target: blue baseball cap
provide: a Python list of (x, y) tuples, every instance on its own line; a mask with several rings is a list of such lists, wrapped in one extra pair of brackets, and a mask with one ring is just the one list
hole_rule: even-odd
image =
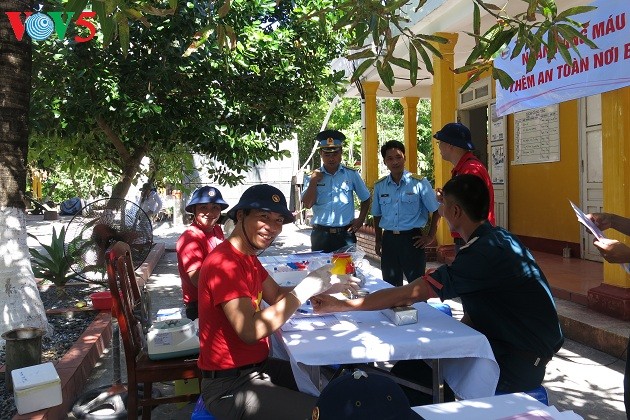
[(345, 139), (346, 138), (344, 134), (336, 130), (326, 130), (317, 134), (316, 138), (318, 142), (318, 146), (320, 150), (327, 151), (333, 151), (341, 148)]
[(471, 133), (467, 126), (460, 123), (448, 123), (440, 130), (434, 134), (434, 138), (442, 142), (470, 151), (475, 150), (474, 146), (471, 139)]
[(332, 380), (321, 393), (313, 412), (312, 418), (320, 420), (331, 420), (335, 419), (356, 420), (372, 419), (387, 420), (401, 420), (422, 419), (422, 417), (411, 409), (408, 399), (401, 388), (390, 378), (377, 374), (368, 374), (357, 369), (354, 373), (344, 375)]
[(185, 208), (185, 211), (189, 213), (194, 213), (194, 206), (198, 204), (202, 204), (211, 203), (218, 204), (221, 208), (222, 211), (229, 207), (228, 203), (223, 200), (221, 192), (217, 188), (209, 186), (204, 186), (196, 189), (193, 193), (188, 203)]
[(236, 222), (236, 215), (238, 210), (243, 209), (255, 209), (273, 212), (281, 214), (284, 218), (284, 224), (295, 222), (295, 216), (288, 208), (286, 199), (283, 193), (277, 188), (267, 184), (260, 184), (249, 187), (242, 195), (239, 201), (234, 207), (229, 210), (227, 214), (232, 220)]

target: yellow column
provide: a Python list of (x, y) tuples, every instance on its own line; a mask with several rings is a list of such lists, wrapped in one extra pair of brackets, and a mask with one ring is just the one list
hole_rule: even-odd
[[(603, 175), (603, 197), (604, 211), (617, 214), (626, 217), (630, 217), (630, 138), (628, 134), (630, 130), (630, 88), (627, 87), (602, 94), (602, 141)], [(617, 264), (604, 263), (604, 283), (615, 286), (626, 288), (630, 288), (630, 276)], [(630, 246), (630, 238), (610, 229), (605, 232), (606, 236), (621, 241)]]
[(376, 109), (377, 111), (376, 96), (377, 90), (380, 82), (373, 82), (363, 81), (362, 86), (364, 91), (365, 101), (365, 135), (362, 147), (362, 174), (367, 186), (371, 189), (378, 178), (378, 142)]
[(412, 173), (417, 173), (417, 159), (418, 161), (417, 152), (417, 105), (419, 101), (419, 97), (405, 97), (400, 99), (402, 105), (404, 110), (404, 142), (406, 153), (406, 162), (405, 167)]
[(41, 174), (38, 169), (33, 172), (32, 179), (32, 195), (33, 199), (40, 201), (42, 198), (42, 187)]
[[(455, 88), (455, 82), (453, 70), (454, 66), (454, 48), (457, 42), (458, 34), (442, 33), (437, 33), (435, 34), (446, 38), (450, 41), (448, 44), (435, 44), (442, 55), (442, 60), (434, 56), (433, 62), (434, 72), (434, 76), (431, 94), (432, 128), (433, 134), (449, 122), (454, 122), (457, 108), (457, 94)], [(433, 143), (435, 178), (435, 187), (439, 188), (450, 179), (451, 173), (452, 165), (442, 159), (435, 140)], [(448, 225), (445, 221), (441, 221), (438, 228), (437, 237), (438, 243), (443, 244), (449, 244), (453, 243)]]

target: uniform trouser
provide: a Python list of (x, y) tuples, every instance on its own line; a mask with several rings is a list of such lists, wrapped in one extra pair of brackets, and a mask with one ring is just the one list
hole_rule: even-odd
[(209, 379), (205, 377), (201, 383), (201, 392), (207, 409), (217, 420), (235, 420), (246, 419), (269, 420), (302, 420), (311, 418), (312, 410), (316, 403), (316, 397), (298, 392), (289, 362), (270, 358), (261, 367), (245, 370), (233, 377)]
[[(525, 360), (513, 355), (505, 355), (501, 357), (496, 357), (501, 371), (496, 391), (503, 393), (525, 392), (535, 389), (540, 386), (545, 375), (547, 362), (534, 366), (531, 360)], [(432, 368), (421, 360), (398, 361), (391, 370), (392, 374), (430, 388), (432, 387)], [(433, 404), (432, 396), (404, 386), (400, 386), (408, 397), (411, 406)], [(455, 401), (455, 394), (445, 382), (444, 387), (444, 402)]]
[(356, 235), (345, 230), (335, 233), (331, 233), (327, 230), (314, 228), (311, 234), (311, 247), (312, 251), (322, 251), (326, 253), (337, 251), (341, 248), (353, 245), (357, 243)]
[(381, 260), (381, 268), (383, 279), (387, 282), (395, 286), (401, 286), (403, 283), (403, 273), (409, 282), (410, 282), (424, 275), (426, 268), (425, 248), (416, 248), (413, 244), (415, 241), (414, 236), (420, 235), (419, 230), (415, 233), (405, 233), (396, 235), (390, 231), (384, 231), (382, 239)]

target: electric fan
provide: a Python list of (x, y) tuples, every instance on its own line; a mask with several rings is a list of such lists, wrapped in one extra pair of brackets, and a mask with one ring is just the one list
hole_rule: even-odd
[[(144, 263), (153, 245), (152, 224), (147, 214), (135, 203), (124, 199), (114, 198), (95, 200), (83, 207), (69, 222), (66, 231), (66, 242), (63, 249), (68, 263), (80, 280), (90, 283), (107, 284), (105, 255), (110, 246), (119, 241), (127, 242), (131, 251), (134, 271)], [(120, 340), (118, 327), (115, 316), (112, 320), (112, 338), (113, 378), (114, 383), (110, 386), (101, 387), (90, 391), (78, 398), (73, 407), (73, 412), (78, 418), (93, 419), (113, 418), (106, 415), (99, 415), (99, 412), (107, 413), (113, 410), (114, 416), (124, 414), (126, 399), (126, 388), (121, 382), (120, 359)], [(140, 304), (135, 314), (139, 318), (145, 335), (151, 324), (150, 298), (145, 286), (140, 292)]]
[(105, 253), (110, 245), (118, 241), (126, 242), (130, 247), (135, 270), (146, 260), (153, 245), (152, 225), (148, 216), (137, 204), (124, 199), (112, 198), (97, 200), (84, 206), (69, 222), (66, 231), (66, 242), (64, 248), (66, 258), (72, 270), (84, 281), (106, 284), (105, 275)]

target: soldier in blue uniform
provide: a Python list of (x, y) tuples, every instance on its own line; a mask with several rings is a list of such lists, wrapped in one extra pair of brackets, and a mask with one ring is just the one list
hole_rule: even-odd
[[(342, 154), (342, 146), (345, 136), (337, 130), (324, 130), (317, 135), (320, 154), (323, 165), (309, 176), (305, 178), (302, 201), (305, 208), (312, 208), (313, 216), (312, 222), (311, 247), (313, 251), (333, 252), (343, 247), (357, 243), (355, 232), (362, 226), (370, 207), (370, 192), (358, 172), (346, 166), (341, 164)], [(355, 218), (355, 211), (353, 194), (356, 194), (361, 203), (359, 216)]]
[[(371, 210), (375, 223), (375, 252), (381, 256), (381, 267), (383, 279), (394, 286), (401, 286), (403, 282), (403, 273), (409, 282), (425, 274), (426, 264), (425, 247), (435, 239), (437, 224), (440, 217), (438, 212), (439, 204), (434, 190), (427, 179), (405, 170), (405, 147), (400, 141), (392, 140), (385, 143), (381, 148), (381, 154), (390, 174), (378, 180), (374, 186), (374, 197)], [(422, 229), (428, 222), (431, 213), (430, 229), (426, 235), (422, 235)]]

